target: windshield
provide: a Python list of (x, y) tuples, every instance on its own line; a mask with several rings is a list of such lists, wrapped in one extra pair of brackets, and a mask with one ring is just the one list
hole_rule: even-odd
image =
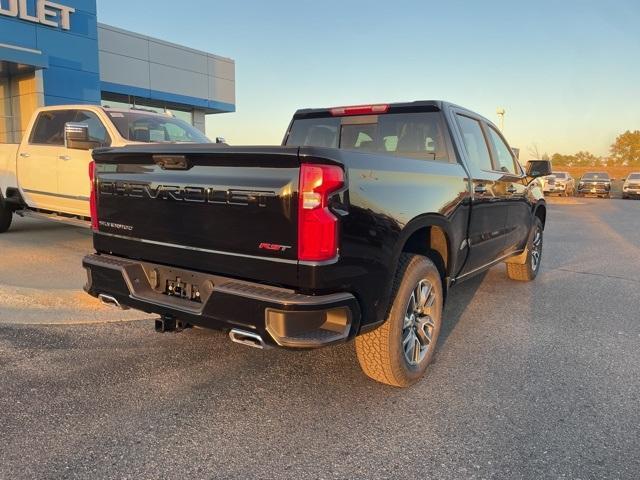
[(566, 179), (568, 176), (568, 174), (563, 172), (554, 172), (553, 175), (558, 179)]
[(106, 111), (122, 137), (128, 140), (136, 142), (153, 143), (212, 143), (205, 135), (189, 124), (181, 120), (169, 116), (152, 114), (141, 112), (114, 112)]
[(609, 176), (607, 173), (601, 172), (599, 173), (587, 173), (581, 178), (584, 180), (609, 180)]
[(609, 174), (605, 172), (602, 172), (598, 173), (585, 173), (583, 177), (581, 178), (584, 180), (609, 180)]
[(631, 173), (633, 174), (629, 174), (628, 179), (631, 180), (640, 180), (640, 173)]

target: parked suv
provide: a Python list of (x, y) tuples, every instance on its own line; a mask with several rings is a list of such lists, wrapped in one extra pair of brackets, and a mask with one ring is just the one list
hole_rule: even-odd
[(592, 195), (597, 197), (610, 198), (611, 192), (611, 179), (607, 172), (586, 172), (581, 178), (579, 182), (577, 192), (578, 196), (585, 196)]
[(553, 193), (558, 194), (561, 196), (573, 196), (575, 192), (575, 179), (567, 172), (554, 172), (552, 176), (554, 177), (554, 181), (553, 190), (549, 190), (548, 194), (549, 193)]
[(635, 198), (640, 198), (640, 173), (630, 173), (625, 180), (623, 185), (622, 194), (622, 199)]

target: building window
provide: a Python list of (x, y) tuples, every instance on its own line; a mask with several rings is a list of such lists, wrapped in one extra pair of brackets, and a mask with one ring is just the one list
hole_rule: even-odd
[(193, 110), (177, 105), (145, 98), (103, 92), (102, 95), (101, 105), (107, 107), (128, 109), (133, 108), (138, 108), (159, 113), (169, 112), (175, 117), (188, 123), (194, 126), (194, 119)]

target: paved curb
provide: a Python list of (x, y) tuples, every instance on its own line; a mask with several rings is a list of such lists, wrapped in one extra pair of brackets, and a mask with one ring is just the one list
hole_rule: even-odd
[(584, 205), (588, 203), (580, 199), (573, 197), (544, 197), (548, 204), (571, 205)]
[(45, 325), (66, 324), (96, 324), (145, 320), (153, 317), (142, 312), (131, 310), (125, 311), (103, 305), (99, 301), (80, 290), (74, 289), (48, 290), (20, 287), (0, 284), (0, 324), (40, 324)]

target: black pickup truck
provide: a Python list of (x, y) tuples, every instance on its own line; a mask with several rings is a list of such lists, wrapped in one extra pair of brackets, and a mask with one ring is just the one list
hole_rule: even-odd
[(375, 380), (395, 386), (408, 386), (420, 379), (433, 356), (441, 326), (443, 306), (449, 287), (504, 261), (510, 279), (534, 280), (540, 267), (546, 208), (539, 182), (532, 179), (551, 174), (548, 162), (533, 162), (525, 173), (498, 129), (486, 119), (463, 108), (440, 101), (419, 102), (301, 110), (293, 117), (281, 147), (236, 147), (208, 145), (160, 145), (102, 149), (94, 152), (92, 207), (95, 253), (83, 259), (88, 275), (86, 291), (106, 303), (159, 314), (156, 330), (167, 331), (194, 325), (228, 331), (232, 341), (255, 347), (315, 348), (353, 339), (363, 371)]

